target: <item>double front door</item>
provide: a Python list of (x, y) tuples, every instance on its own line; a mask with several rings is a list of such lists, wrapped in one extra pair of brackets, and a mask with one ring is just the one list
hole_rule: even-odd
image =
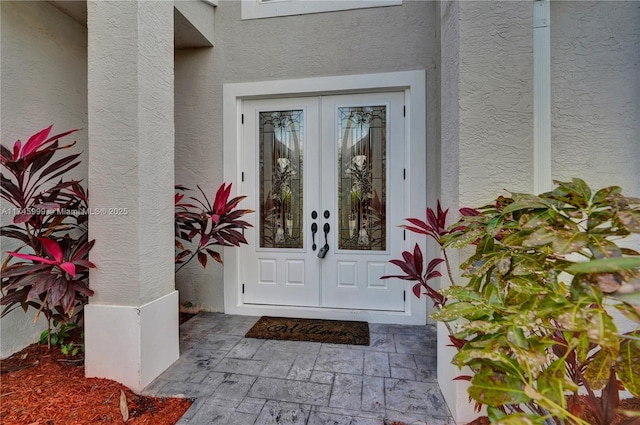
[(242, 246), (240, 256), (244, 304), (256, 304), (403, 311), (405, 306), (403, 284), (396, 279), (380, 280), (381, 276), (398, 272), (388, 260), (400, 257), (403, 250), (403, 230), (399, 227), (405, 216), (405, 175), (404, 94), (400, 92), (244, 101), (241, 158), (243, 181), (240, 192), (249, 196), (243, 205), (255, 210), (252, 220), (253, 227), (244, 231), (249, 244)]

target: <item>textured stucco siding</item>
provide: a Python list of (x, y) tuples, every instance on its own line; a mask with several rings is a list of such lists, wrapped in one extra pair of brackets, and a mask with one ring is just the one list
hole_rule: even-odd
[(173, 267), (173, 157), (174, 153), (173, 50), (173, 34), (165, 28), (173, 28), (173, 9), (166, 2), (88, 2), (89, 52), (89, 100), (90, 188), (92, 208), (128, 208), (127, 215), (95, 215), (90, 223), (90, 238), (97, 240), (91, 256), (99, 266), (91, 272), (91, 283), (96, 292), (90, 303), (138, 306), (152, 301), (174, 290)]
[[(82, 152), (80, 158), (83, 162), (69, 176), (87, 181), (87, 100), (86, 29), (46, 2), (15, 2), (1, 1), (0, 5), (1, 33), (0, 57), (1, 67), (1, 143), (10, 147), (17, 138), (24, 142), (34, 133), (52, 124), (54, 134), (78, 127), (80, 131), (66, 138), (66, 142), (77, 141), (77, 145), (66, 152)], [(1, 358), (5, 357), (35, 341), (46, 322), (42, 317), (35, 326), (32, 322), (33, 314), (26, 315), (19, 309), (1, 319)], [(0, 249), (4, 252), (15, 248), (14, 240), (2, 238)], [(11, 217), (3, 214), (0, 218), (0, 225), (10, 224)], [(10, 205), (2, 199), (0, 207), (9, 209)]]
[[(531, 191), (533, 186), (533, 121), (533, 78), (532, 9), (530, 2), (440, 2), (440, 55), (441, 59), (440, 120), (441, 143), (440, 150), (440, 198), (454, 220), (458, 207), (482, 205), (507, 189), (514, 191)], [(438, 380), (453, 416), (460, 423), (465, 423), (477, 417), (468, 401), (467, 383), (451, 380), (463, 373), (449, 362), (455, 352), (450, 348), (445, 327), (440, 324), (438, 328)], [(467, 253), (449, 252), (449, 259), (455, 272), (460, 258), (465, 258)], [(441, 279), (441, 285), (448, 285), (448, 280)]]
[(490, 200), (505, 189), (519, 192), (532, 190), (533, 167), (532, 124), (533, 105), (532, 8), (530, 2), (460, 2), (459, 94), (460, 103), (459, 120), (459, 177), (460, 205), (477, 205)]
[[(208, 52), (183, 51), (176, 54), (176, 182), (191, 186), (199, 183), (211, 194), (222, 181), (222, 85), (226, 83), (269, 80), (427, 69), (427, 115), (425, 119), (428, 140), (435, 144), (437, 108), (435, 92), (438, 83), (436, 76), (437, 59), (435, 38), (436, 30), (435, 3), (408, 0), (397, 6), (241, 21), (240, 16), (240, 2), (222, 0), (216, 10), (215, 23), (215, 47)], [(216, 264), (210, 264), (204, 272), (196, 261), (176, 276), (182, 299), (203, 303), (207, 310), (223, 311), (223, 270)], [(185, 93), (178, 88), (194, 82), (200, 90), (190, 89)], [(201, 99), (205, 99), (202, 107), (198, 106)]]
[(620, 185), (628, 195), (640, 196), (640, 3), (633, 1), (621, 2), (551, 2), (552, 99), (552, 175), (554, 179), (567, 180), (573, 177), (581, 177), (591, 185), (598, 188), (610, 185)]

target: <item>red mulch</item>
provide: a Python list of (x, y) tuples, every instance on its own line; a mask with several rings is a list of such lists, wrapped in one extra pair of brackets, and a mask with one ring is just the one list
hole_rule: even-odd
[[(85, 378), (82, 357), (82, 353), (75, 357), (63, 355), (57, 346), (48, 351), (46, 345), (34, 344), (2, 361), (1, 367), (2, 371), (0, 386), (0, 422), (4, 425), (70, 425), (93, 424), (122, 424), (123, 420), (120, 408), (120, 390), (126, 394), (129, 417), (127, 424), (142, 425), (174, 425), (191, 405), (192, 401), (187, 399), (146, 397), (137, 395), (121, 384), (111, 380), (96, 378)], [(78, 331), (69, 341), (82, 342)]]

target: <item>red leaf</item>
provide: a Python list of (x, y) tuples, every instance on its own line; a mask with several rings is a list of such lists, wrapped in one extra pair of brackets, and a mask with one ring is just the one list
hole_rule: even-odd
[(427, 268), (426, 272), (429, 273), (433, 271), (435, 267), (437, 267), (440, 263), (444, 262), (444, 259), (439, 258), (435, 258), (430, 261), (427, 267)]
[(410, 222), (412, 224), (427, 231), (434, 230), (433, 228), (423, 221), (415, 218), (407, 218), (406, 220)]
[(421, 283), (417, 283), (419, 284), (415, 284), (412, 288), (412, 290), (414, 294), (417, 298), (420, 298), (421, 294), (421, 290), (422, 286)]
[(51, 130), (52, 126), (51, 125), (30, 137), (22, 150), (20, 158), (23, 158), (27, 156), (31, 153), (38, 149), (47, 138)]
[(40, 257), (33, 255), (25, 254), (14, 252), (8, 252), (8, 255), (10, 255), (14, 257), (23, 259), (30, 260), (46, 264), (50, 264), (52, 265), (57, 264), (57, 262), (46, 258)]
[(40, 238), (40, 242), (41, 242), (45, 250), (55, 259), (57, 263), (61, 263), (63, 260), (63, 254), (61, 249), (58, 243), (52, 239), (48, 238)]
[(223, 261), (219, 253), (210, 249), (206, 249), (206, 250), (212, 258), (216, 261), (221, 264), (223, 264)]
[(199, 261), (203, 267), (204, 268), (206, 268), (207, 260), (207, 256), (206, 254), (202, 252), (198, 252), (197, 256)]
[(438, 220), (435, 214), (431, 208), (427, 208), (426, 210), (426, 214), (428, 222), (431, 226), (432, 228), (437, 230), (438, 228)]
[(19, 224), (27, 222), (32, 218), (32, 215), (28, 214), (19, 214), (14, 217), (13, 222), (15, 224)]
[(20, 154), (20, 152), (22, 145), (20, 140), (18, 140), (14, 143), (13, 152), (13, 158), (12, 158), (14, 161), (18, 159)]
[(59, 265), (60, 268), (71, 275), (71, 276), (75, 278), (76, 274), (76, 266), (72, 263), (69, 262), (65, 262)]
[(478, 216), (480, 213), (476, 210), (472, 208), (463, 207), (465, 208), (461, 208), (459, 211), (462, 216)]
[(423, 265), (423, 256), (420, 248), (418, 244), (416, 242), (414, 249), (413, 261), (415, 272), (416, 270), (416, 275), (420, 276), (422, 275)]

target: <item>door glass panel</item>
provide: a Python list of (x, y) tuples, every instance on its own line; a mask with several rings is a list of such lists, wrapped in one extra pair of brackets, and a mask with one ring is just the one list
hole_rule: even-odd
[(260, 247), (269, 248), (303, 248), (303, 146), (304, 134), (302, 110), (259, 112), (260, 204)]
[(369, 106), (365, 107), (338, 107), (338, 191), (339, 249), (350, 250), (365, 250), (382, 251), (386, 250), (386, 106)]

